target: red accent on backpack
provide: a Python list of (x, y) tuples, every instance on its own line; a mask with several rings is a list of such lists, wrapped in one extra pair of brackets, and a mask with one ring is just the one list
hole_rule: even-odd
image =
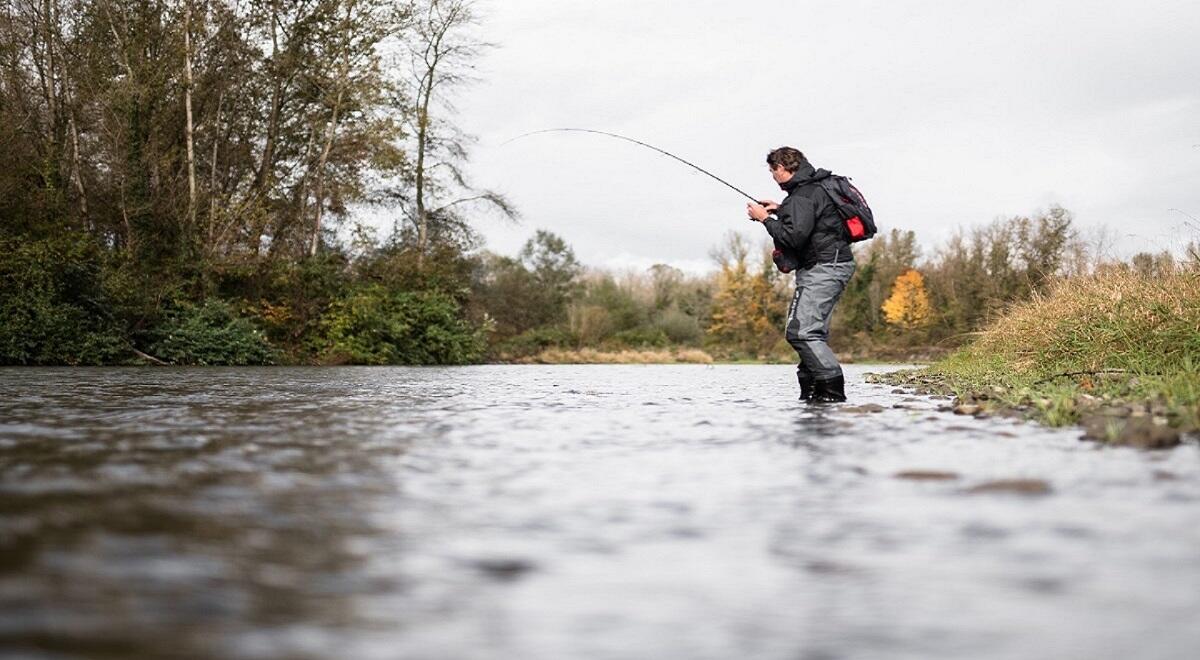
[(861, 220), (857, 215), (845, 221), (847, 227), (852, 240), (861, 239), (865, 234), (865, 229)]

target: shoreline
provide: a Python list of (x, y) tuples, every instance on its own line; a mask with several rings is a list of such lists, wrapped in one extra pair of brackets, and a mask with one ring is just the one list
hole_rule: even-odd
[(1008, 417), (1033, 421), (1049, 427), (1077, 426), (1084, 432), (1083, 438), (1111, 446), (1126, 446), (1142, 449), (1167, 449), (1200, 439), (1200, 428), (1187, 418), (1186, 412), (1155, 398), (1137, 399), (1106, 394), (1090, 394), (1077, 384), (1073, 386), (1046, 381), (1015, 388), (995, 384), (985, 378), (962, 378), (939, 370), (937, 364), (928, 367), (867, 375), (867, 382), (894, 386), (921, 395), (953, 397), (949, 407), (954, 414), (969, 415), (977, 418)]
[(1162, 273), (1152, 277), (1127, 268), (1110, 269), (1087, 276), (1058, 280), (1029, 300), (1010, 307), (967, 346), (923, 370), (876, 376), (875, 382), (912, 388), (920, 392), (955, 396), (954, 412), (975, 415), (1006, 415), (1036, 420), (1050, 426), (1081, 425), (1086, 437), (1107, 444), (1153, 449), (1175, 447), (1200, 432), (1200, 269), (1190, 267)]

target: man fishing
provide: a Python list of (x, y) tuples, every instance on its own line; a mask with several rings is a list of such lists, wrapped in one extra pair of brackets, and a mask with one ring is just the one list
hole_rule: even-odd
[(827, 170), (814, 168), (799, 150), (785, 146), (773, 150), (765, 157), (773, 179), (787, 195), (780, 204), (770, 201), (747, 204), (747, 212), (751, 219), (762, 223), (780, 251), (776, 261), (794, 264), (796, 289), (789, 308), (785, 336), (800, 356), (797, 373), (802, 399), (814, 403), (845, 402), (844, 379), (841, 367), (827, 343), (832, 313), (855, 269), (853, 254), (843, 232), (842, 221), (832, 200), (818, 182), (832, 174)]

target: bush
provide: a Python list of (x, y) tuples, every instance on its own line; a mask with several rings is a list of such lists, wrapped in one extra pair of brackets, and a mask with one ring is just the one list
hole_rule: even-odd
[(187, 365), (260, 365), (274, 363), (275, 353), (263, 334), (251, 321), (238, 315), (228, 303), (213, 298), (199, 305), (185, 302), (177, 303), (148, 335), (149, 341), (148, 352), (158, 358), (174, 364)]
[(529, 330), (496, 345), (493, 352), (498, 356), (505, 358), (517, 358), (535, 355), (549, 348), (558, 348), (573, 345), (575, 341), (574, 337), (568, 330), (555, 326), (549, 326)]
[(98, 249), (87, 238), (64, 236), (55, 239), (27, 242), (16, 240), (0, 241), (0, 309), (0, 364), (43, 365), (93, 365), (113, 362), (129, 351), (121, 324), (112, 317), (101, 281), (102, 258)]
[(655, 325), (671, 342), (688, 344), (698, 342), (702, 336), (703, 332), (698, 319), (677, 309), (670, 308), (663, 311), (655, 321)]
[(611, 340), (616, 346), (636, 348), (666, 347), (669, 343), (668, 338), (662, 329), (646, 327), (639, 327), (615, 333)]
[(305, 352), (313, 346), (312, 338), (321, 333), (320, 320), (332, 302), (350, 295), (353, 286), (346, 256), (332, 250), (298, 262), (275, 262), (258, 265), (253, 275), (240, 282), (228, 274), (220, 289), (222, 298), (255, 301), (255, 313), (272, 344), (284, 350), (291, 361), (307, 361), (315, 357)]
[(454, 364), (475, 362), (481, 358), (484, 348), (483, 331), (470, 326), (461, 316), (460, 306), (449, 295), (436, 291), (395, 291), (373, 283), (344, 298), (335, 301), (321, 321), (321, 343), (319, 352), (327, 362), (377, 365), (382, 364)]

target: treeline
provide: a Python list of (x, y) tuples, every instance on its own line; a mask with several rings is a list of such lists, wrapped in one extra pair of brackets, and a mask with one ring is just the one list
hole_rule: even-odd
[[(482, 260), (477, 281), (477, 313), (491, 322), (491, 356), (498, 359), (539, 359), (539, 354), (552, 361), (572, 358), (570, 350), (593, 349), (612, 352), (639, 349), (691, 348), (704, 350), (718, 359), (793, 361), (795, 353), (782, 337), (787, 307), (793, 291), (792, 276), (777, 273), (766, 246), (753, 248), (735, 233), (713, 251), (716, 272), (696, 277), (662, 264), (641, 273), (615, 274), (581, 269), (567, 245), (552, 235), (540, 232), (516, 258), (488, 256)], [(1077, 233), (1068, 210), (1054, 206), (1043, 213), (997, 220), (988, 225), (960, 230), (925, 256), (913, 231), (891, 230), (855, 248), (858, 267), (834, 315), (832, 345), (845, 356), (861, 359), (914, 359), (943, 354), (967, 341), (1012, 304), (1043, 293), (1057, 280), (1111, 270), (1124, 270), (1151, 279), (1200, 265), (1200, 248), (1191, 244), (1182, 263), (1168, 252), (1139, 254), (1126, 264), (1105, 257), (1103, 246), (1092, 245)]]
[[(462, 173), (469, 141), (449, 120), (448, 92), (465, 79), (482, 47), (470, 3), (462, 0), (2, 0), (0, 17), (0, 364), (90, 364), (154, 358), (177, 363), (352, 362), (462, 362), (483, 357), (483, 332), (466, 318), (469, 269), (459, 267), (475, 240), (468, 221), (471, 213), (513, 213), (501, 196), (471, 187)], [(383, 237), (347, 221), (365, 209), (393, 221)]]

